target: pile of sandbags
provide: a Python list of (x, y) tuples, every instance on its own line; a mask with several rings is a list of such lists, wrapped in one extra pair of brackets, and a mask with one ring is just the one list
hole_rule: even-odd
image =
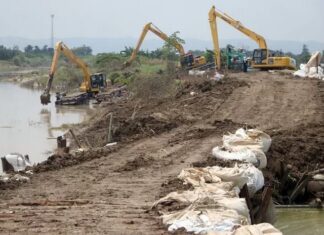
[(294, 73), (295, 78), (296, 77), (309, 78), (316, 78), (322, 80), (324, 80), (324, 71), (322, 67), (320, 67), (321, 56), (320, 52), (315, 52), (311, 57), (307, 64), (302, 64), (300, 65), (300, 69)]
[(243, 128), (239, 129), (233, 134), (223, 135), (223, 147), (215, 147), (212, 151), (213, 156), (219, 159), (226, 160), (234, 160), (249, 163), (251, 163), (260, 169), (266, 168), (267, 164), (267, 159), (265, 154), (269, 149), (271, 145), (271, 140), (270, 136), (260, 130), (254, 129), (244, 130)]
[[(162, 216), (163, 223), (167, 225), (169, 231), (174, 231), (181, 228), (185, 228), (189, 232), (193, 232), (197, 234), (204, 234), (210, 231), (216, 231), (222, 234), (230, 234), (238, 227), (245, 225), (250, 225), (251, 221), (248, 208), (244, 198), (239, 198), (240, 189), (247, 183), (250, 192), (253, 193), (262, 188), (264, 184), (263, 173), (251, 164), (242, 164), (229, 168), (216, 166), (203, 168), (193, 168), (183, 169), (178, 177), (186, 184), (190, 184), (194, 189), (190, 191), (178, 192), (173, 192), (154, 203), (153, 208), (157, 209)], [(169, 205), (178, 205), (174, 208), (182, 208), (184, 209), (176, 210), (170, 212)]]
[(266, 134), (258, 130), (249, 130), (239, 129), (236, 133), (224, 136), (223, 141), (223, 151), (227, 151), (226, 154), (233, 153), (248, 153), (252, 163), (243, 163), (237, 164), (233, 167), (225, 167), (215, 166), (203, 168), (190, 168), (182, 170), (178, 177), (185, 184), (189, 184), (193, 190), (178, 192), (172, 192), (154, 203), (153, 208), (158, 211), (162, 218), (163, 224), (167, 225), (169, 231), (174, 231), (183, 228), (188, 232), (192, 232), (196, 234), (239, 235), (249, 234), (250, 235), (281, 235), (282, 233), (269, 224), (251, 225), (251, 220), (248, 207), (245, 199), (239, 197), (240, 190), (246, 184), (251, 197), (264, 186), (264, 178), (262, 173), (255, 165), (266, 167), (266, 161), (265, 154), (271, 146), (271, 138)]

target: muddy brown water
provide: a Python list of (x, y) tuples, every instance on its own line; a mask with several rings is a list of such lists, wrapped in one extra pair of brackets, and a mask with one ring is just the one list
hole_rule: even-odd
[[(56, 147), (56, 137), (64, 133), (68, 130), (61, 127), (62, 125), (75, 124), (79, 123), (85, 120), (93, 110), (92, 105), (55, 107), (55, 96), (50, 97), (52, 102), (46, 106), (41, 105), (40, 100), (41, 91), (31, 90), (12, 83), (4, 83), (0, 82), (0, 105), (1, 109), (0, 122), (0, 156), (15, 152), (23, 154), (28, 154), (32, 163), (37, 163), (45, 160)], [(2, 167), (0, 164), (0, 172), (2, 172)]]
[(276, 228), (280, 229), (284, 235), (295, 235), (299, 234), (306, 235), (324, 235), (324, 211), (316, 209), (290, 209), (276, 209), (277, 215), (277, 220), (276, 225), (275, 223)]

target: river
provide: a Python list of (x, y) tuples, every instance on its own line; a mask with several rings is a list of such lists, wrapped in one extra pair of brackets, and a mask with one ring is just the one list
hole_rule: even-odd
[[(0, 82), (0, 105), (1, 109), (0, 122), (0, 156), (15, 152), (23, 154), (28, 154), (32, 163), (37, 163), (46, 160), (56, 146), (56, 137), (66, 132), (66, 129), (62, 129), (62, 125), (69, 124), (76, 124), (84, 121), (94, 109), (89, 105), (77, 106), (60, 106), (56, 107), (54, 103), (55, 96), (50, 97), (52, 102), (46, 106), (41, 105), (40, 100), (41, 91), (24, 88), (12, 83), (8, 83)], [(2, 171), (2, 166), (0, 166), (0, 171)]]
[(324, 211), (316, 209), (290, 209), (276, 209), (277, 217), (277, 221), (275, 225), (276, 228), (280, 229), (284, 235), (324, 235)]

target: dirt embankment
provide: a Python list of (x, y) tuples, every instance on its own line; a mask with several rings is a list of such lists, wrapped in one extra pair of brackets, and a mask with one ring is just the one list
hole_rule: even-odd
[[(67, 158), (68, 165), (54, 159), (39, 168), (41, 172), (33, 177), (30, 182), (12, 190), (1, 191), (0, 220), (0, 234), (16, 234), (33, 233), (56, 234), (60, 233), (99, 234), (167, 234), (166, 230), (149, 210), (155, 200), (173, 190), (186, 190), (175, 178), (182, 169), (198, 163), (203, 165), (214, 146), (221, 144), (223, 134), (234, 131), (240, 127), (250, 126), (260, 128), (273, 136), (273, 145), (268, 155), (269, 163), (279, 158), (294, 166), (292, 171), (297, 173), (309, 168), (316, 168), (316, 162), (322, 159), (323, 128), (322, 85), (315, 80), (296, 80), (266, 73), (236, 74), (221, 82), (201, 81), (186, 82), (176, 97), (169, 99), (144, 101), (124, 100), (105, 104), (102, 113), (91, 120), (88, 127), (80, 131), (80, 140), (86, 136), (93, 146), (99, 149), (106, 144), (107, 129), (109, 121), (109, 113), (113, 112), (114, 140), (119, 142), (113, 151), (84, 153), (86, 157), (81, 157), (80, 161)], [(55, 165), (57, 170), (47, 171), (47, 165)], [(277, 178), (271, 169), (269, 177)], [(213, 161), (204, 164), (218, 164)]]
[(216, 112), (216, 111), (234, 90), (240, 87), (248, 86), (245, 81), (239, 81), (235, 79), (229, 79), (219, 82), (208, 80), (195, 79), (191, 81), (185, 81), (181, 86), (175, 97), (159, 99), (142, 100), (134, 99), (128, 99), (118, 102), (103, 103), (104, 111), (90, 122), (89, 127), (82, 131), (81, 138), (87, 138), (94, 147), (103, 147), (107, 142), (107, 131), (110, 119), (110, 114), (113, 113), (113, 141), (128, 143), (142, 138), (155, 136), (183, 125), (191, 125), (196, 122), (207, 119)]

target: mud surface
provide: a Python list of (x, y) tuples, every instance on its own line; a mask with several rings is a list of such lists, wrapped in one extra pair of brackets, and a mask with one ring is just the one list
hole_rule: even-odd
[(268, 154), (267, 154), (269, 161), (270, 168), (274, 162), (282, 161), (285, 165), (289, 164), (292, 168), (291, 170), (292, 174), (300, 176), (303, 173), (307, 171), (313, 171), (319, 169), (324, 168), (324, 124), (309, 124), (307, 125), (301, 125), (295, 128), (290, 129), (281, 131), (275, 131), (269, 134), (271, 135), (273, 142)]
[[(85, 125), (79, 127), (78, 136), (83, 144), (86, 138), (94, 148), (99, 149), (107, 143), (107, 129), (109, 122), (109, 113), (113, 113), (114, 119), (113, 125), (114, 133), (113, 137), (118, 141), (118, 147), (112, 151), (91, 150), (86, 153), (71, 158), (52, 157), (46, 164), (36, 167), (38, 173), (33, 176), (30, 182), (14, 189), (1, 191), (0, 218), (0, 234), (34, 234), (38, 233), (47, 234), (73, 233), (80, 234), (169, 234), (155, 215), (148, 212), (156, 199), (176, 189), (180, 191), (188, 188), (175, 179), (182, 169), (197, 164), (221, 164), (210, 160), (211, 149), (222, 142), (223, 133), (233, 132), (240, 127), (253, 126), (269, 132), (273, 137), (273, 146), (269, 153), (269, 161), (286, 158), (286, 163), (293, 165), (293, 171), (297, 174), (305, 169), (315, 169), (317, 163), (321, 164), (323, 159), (323, 120), (323, 85), (315, 80), (297, 80), (276, 74), (262, 73), (236, 74), (220, 83), (201, 80), (202, 81), (185, 82), (175, 98), (160, 100), (152, 100), (148, 102), (126, 99), (102, 104), (102, 110)], [(274, 172), (270, 171), (269, 176), (275, 178)], [(187, 234), (182, 231), (177, 234)]]

